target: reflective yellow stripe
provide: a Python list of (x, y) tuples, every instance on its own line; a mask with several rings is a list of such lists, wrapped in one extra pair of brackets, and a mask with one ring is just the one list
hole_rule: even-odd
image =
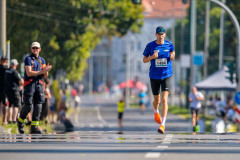
[(25, 120), (19, 117), (18, 116), (18, 121), (22, 123), (25, 123), (26, 119)]
[(124, 112), (125, 103), (123, 102), (118, 102), (118, 112), (122, 112), (120, 113)]
[(38, 126), (39, 125), (39, 121), (33, 121), (32, 120), (31, 125)]

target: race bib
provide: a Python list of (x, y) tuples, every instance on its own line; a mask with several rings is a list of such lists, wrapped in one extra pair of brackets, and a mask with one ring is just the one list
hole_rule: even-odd
[(162, 58), (160, 59), (155, 59), (155, 67), (167, 67), (167, 58)]

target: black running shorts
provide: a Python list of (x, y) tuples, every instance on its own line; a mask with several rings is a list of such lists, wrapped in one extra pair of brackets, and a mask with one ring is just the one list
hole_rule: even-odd
[(123, 112), (118, 112), (118, 119), (122, 119), (123, 115)]
[(196, 114), (197, 118), (198, 117), (200, 109), (191, 108), (191, 112), (192, 116), (194, 114)]
[(153, 95), (159, 95), (160, 93), (160, 87), (162, 92), (164, 91), (168, 91), (169, 93), (170, 87), (170, 78), (172, 77), (167, 77), (169, 78), (161, 79), (150, 79), (151, 87)]

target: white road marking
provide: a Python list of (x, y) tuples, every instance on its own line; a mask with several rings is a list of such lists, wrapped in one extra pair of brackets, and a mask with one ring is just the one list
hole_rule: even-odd
[(169, 147), (167, 146), (157, 146), (158, 150), (161, 149), (163, 150)]
[(97, 113), (97, 117), (100, 122), (104, 125), (109, 125), (107, 123), (103, 118), (100, 112), (100, 110), (98, 106), (95, 107)]
[(159, 158), (161, 154), (159, 153), (154, 152), (150, 152), (146, 154), (145, 157), (146, 158)]
[(79, 117), (80, 113), (80, 109), (81, 111), (80, 107), (77, 107), (75, 111), (77, 113), (73, 115), (76, 115), (74, 117), (74, 121), (76, 125), (79, 121), (78, 119), (80, 116)]
[(164, 139), (162, 144), (170, 144), (172, 140), (173, 135), (171, 134), (170, 134), (166, 135), (166, 137)]
[[(152, 150), (152, 151), (145, 154), (145, 158), (159, 158), (161, 156), (161, 152), (165, 150), (164, 149), (168, 148), (168, 146), (164, 145), (160, 145), (158, 146), (157, 147), (157, 148)], [(168, 134), (163, 140), (163, 143), (161, 144), (170, 144), (172, 140), (173, 136), (172, 134)]]

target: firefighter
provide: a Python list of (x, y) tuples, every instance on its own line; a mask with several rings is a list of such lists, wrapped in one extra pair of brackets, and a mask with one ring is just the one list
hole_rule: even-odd
[(39, 42), (33, 42), (31, 46), (31, 54), (25, 58), (24, 63), (25, 63), (24, 82), (24, 105), (20, 112), (20, 114), (18, 118), (18, 129), (21, 134), (24, 134), (24, 126), (25, 120), (28, 114), (31, 110), (32, 104), (33, 106), (33, 110), (31, 126), (30, 133), (33, 134), (41, 134), (42, 132), (38, 125), (39, 125), (41, 111), (42, 107), (42, 103), (44, 102), (45, 98), (45, 96), (43, 86), (43, 78), (47, 78), (48, 74), (52, 67), (50, 64), (46, 65), (44, 58), (40, 57), (39, 54), (41, 50), (41, 47)]

